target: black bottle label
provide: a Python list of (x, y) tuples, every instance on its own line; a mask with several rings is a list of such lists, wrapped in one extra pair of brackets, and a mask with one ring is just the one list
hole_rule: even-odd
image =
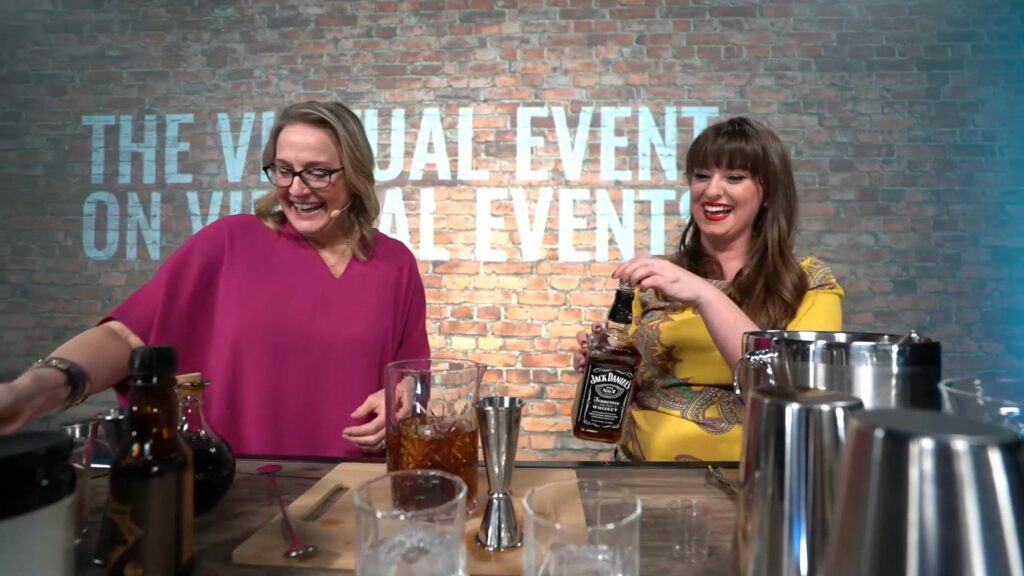
[(599, 429), (618, 429), (622, 427), (629, 397), (629, 392), (634, 382), (635, 371), (628, 368), (602, 365), (591, 362), (584, 375), (584, 388), (580, 404), (580, 414), (577, 420), (588, 427)]
[(107, 564), (107, 574), (174, 574), (178, 563), (179, 537), (177, 530), (179, 476), (173, 470), (162, 475), (148, 478), (110, 476), (111, 487), (108, 518), (112, 525), (112, 543)]

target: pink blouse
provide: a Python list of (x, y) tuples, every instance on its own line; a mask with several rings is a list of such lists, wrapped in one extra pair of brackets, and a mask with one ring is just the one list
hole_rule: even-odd
[(168, 344), (178, 349), (180, 373), (200, 371), (212, 382), (205, 392), (205, 412), (208, 421), (240, 455), (311, 457), (342, 457), (363, 455), (359, 448), (342, 438), (343, 428), (368, 421), (355, 422), (349, 415), (372, 393), (382, 388), (384, 364), (399, 359), (429, 357), (424, 289), (414, 256), (403, 244), (377, 231), (377, 247), (367, 261), (351, 260), (341, 277), (335, 278), (314, 248), (287, 223), (276, 233), (250, 214), (221, 218), (192, 237), (162, 265), (153, 277), (100, 322), (115, 319), (124, 323), (147, 344)]

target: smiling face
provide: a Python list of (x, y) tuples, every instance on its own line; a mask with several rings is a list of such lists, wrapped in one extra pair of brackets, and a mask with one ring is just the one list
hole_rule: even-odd
[(793, 172), (785, 147), (776, 135), (763, 124), (743, 117), (737, 117), (709, 126), (692, 142), (686, 156), (686, 171), (691, 190), (691, 220), (687, 228), (693, 232), (684, 238), (692, 251), (697, 244), (707, 256), (717, 258), (726, 253), (754, 255), (770, 250), (776, 253), (790, 253), (794, 247), (798, 202)]
[(342, 167), (341, 156), (333, 138), (327, 130), (303, 123), (295, 123), (284, 127), (277, 138), (274, 168), (278, 173), (301, 172), (309, 182), (330, 180), (326, 187), (310, 189), (297, 174), (288, 187), (275, 186), (275, 192), (283, 212), (293, 227), (307, 239), (320, 243), (327, 243), (342, 236), (341, 228), (331, 216), (332, 211), (345, 209), (351, 198), (345, 179), (344, 171), (328, 174)]
[(700, 230), (702, 239), (709, 250), (725, 246), (748, 246), (752, 236), (755, 221), (762, 207), (764, 196), (762, 187), (747, 170), (714, 168), (695, 169), (690, 176), (691, 204), (691, 214)]

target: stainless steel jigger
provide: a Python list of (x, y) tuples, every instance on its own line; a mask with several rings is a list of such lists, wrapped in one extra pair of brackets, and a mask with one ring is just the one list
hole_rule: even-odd
[(522, 543), (522, 533), (515, 516), (510, 489), (521, 419), (523, 400), (519, 398), (500, 396), (480, 398), (475, 404), (489, 485), (488, 500), (476, 539), (477, 544), (488, 551), (501, 551), (519, 547)]

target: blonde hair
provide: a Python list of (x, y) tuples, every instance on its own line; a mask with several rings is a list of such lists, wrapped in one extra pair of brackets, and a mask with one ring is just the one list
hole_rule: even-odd
[[(262, 167), (274, 163), (276, 159), (276, 142), (282, 130), (289, 125), (305, 124), (324, 129), (332, 138), (337, 149), (344, 171), (340, 174), (345, 180), (351, 199), (351, 203), (339, 218), (339, 222), (348, 233), (354, 257), (365, 261), (373, 252), (376, 242), (374, 226), (380, 213), (380, 204), (374, 190), (375, 180), (373, 154), (360, 119), (348, 108), (339, 102), (326, 102), (308, 101), (291, 105), (283, 109), (272, 128), (262, 155)], [(286, 218), (280, 206), (276, 194), (267, 194), (256, 201), (254, 208), (255, 215), (269, 227), (277, 231)]]
[[(763, 204), (754, 221), (748, 261), (723, 290), (761, 329), (782, 329), (792, 320), (808, 288), (807, 276), (794, 255), (798, 209), (798, 201), (794, 175), (788, 155), (783, 144), (776, 134), (763, 124), (743, 117), (736, 117), (708, 127), (693, 141), (686, 155), (686, 172), (688, 181), (692, 181), (695, 171), (715, 168), (748, 171), (763, 190)], [(691, 218), (683, 233), (678, 252), (668, 258), (691, 272), (713, 279), (724, 280), (720, 264), (703, 248), (700, 229)]]

